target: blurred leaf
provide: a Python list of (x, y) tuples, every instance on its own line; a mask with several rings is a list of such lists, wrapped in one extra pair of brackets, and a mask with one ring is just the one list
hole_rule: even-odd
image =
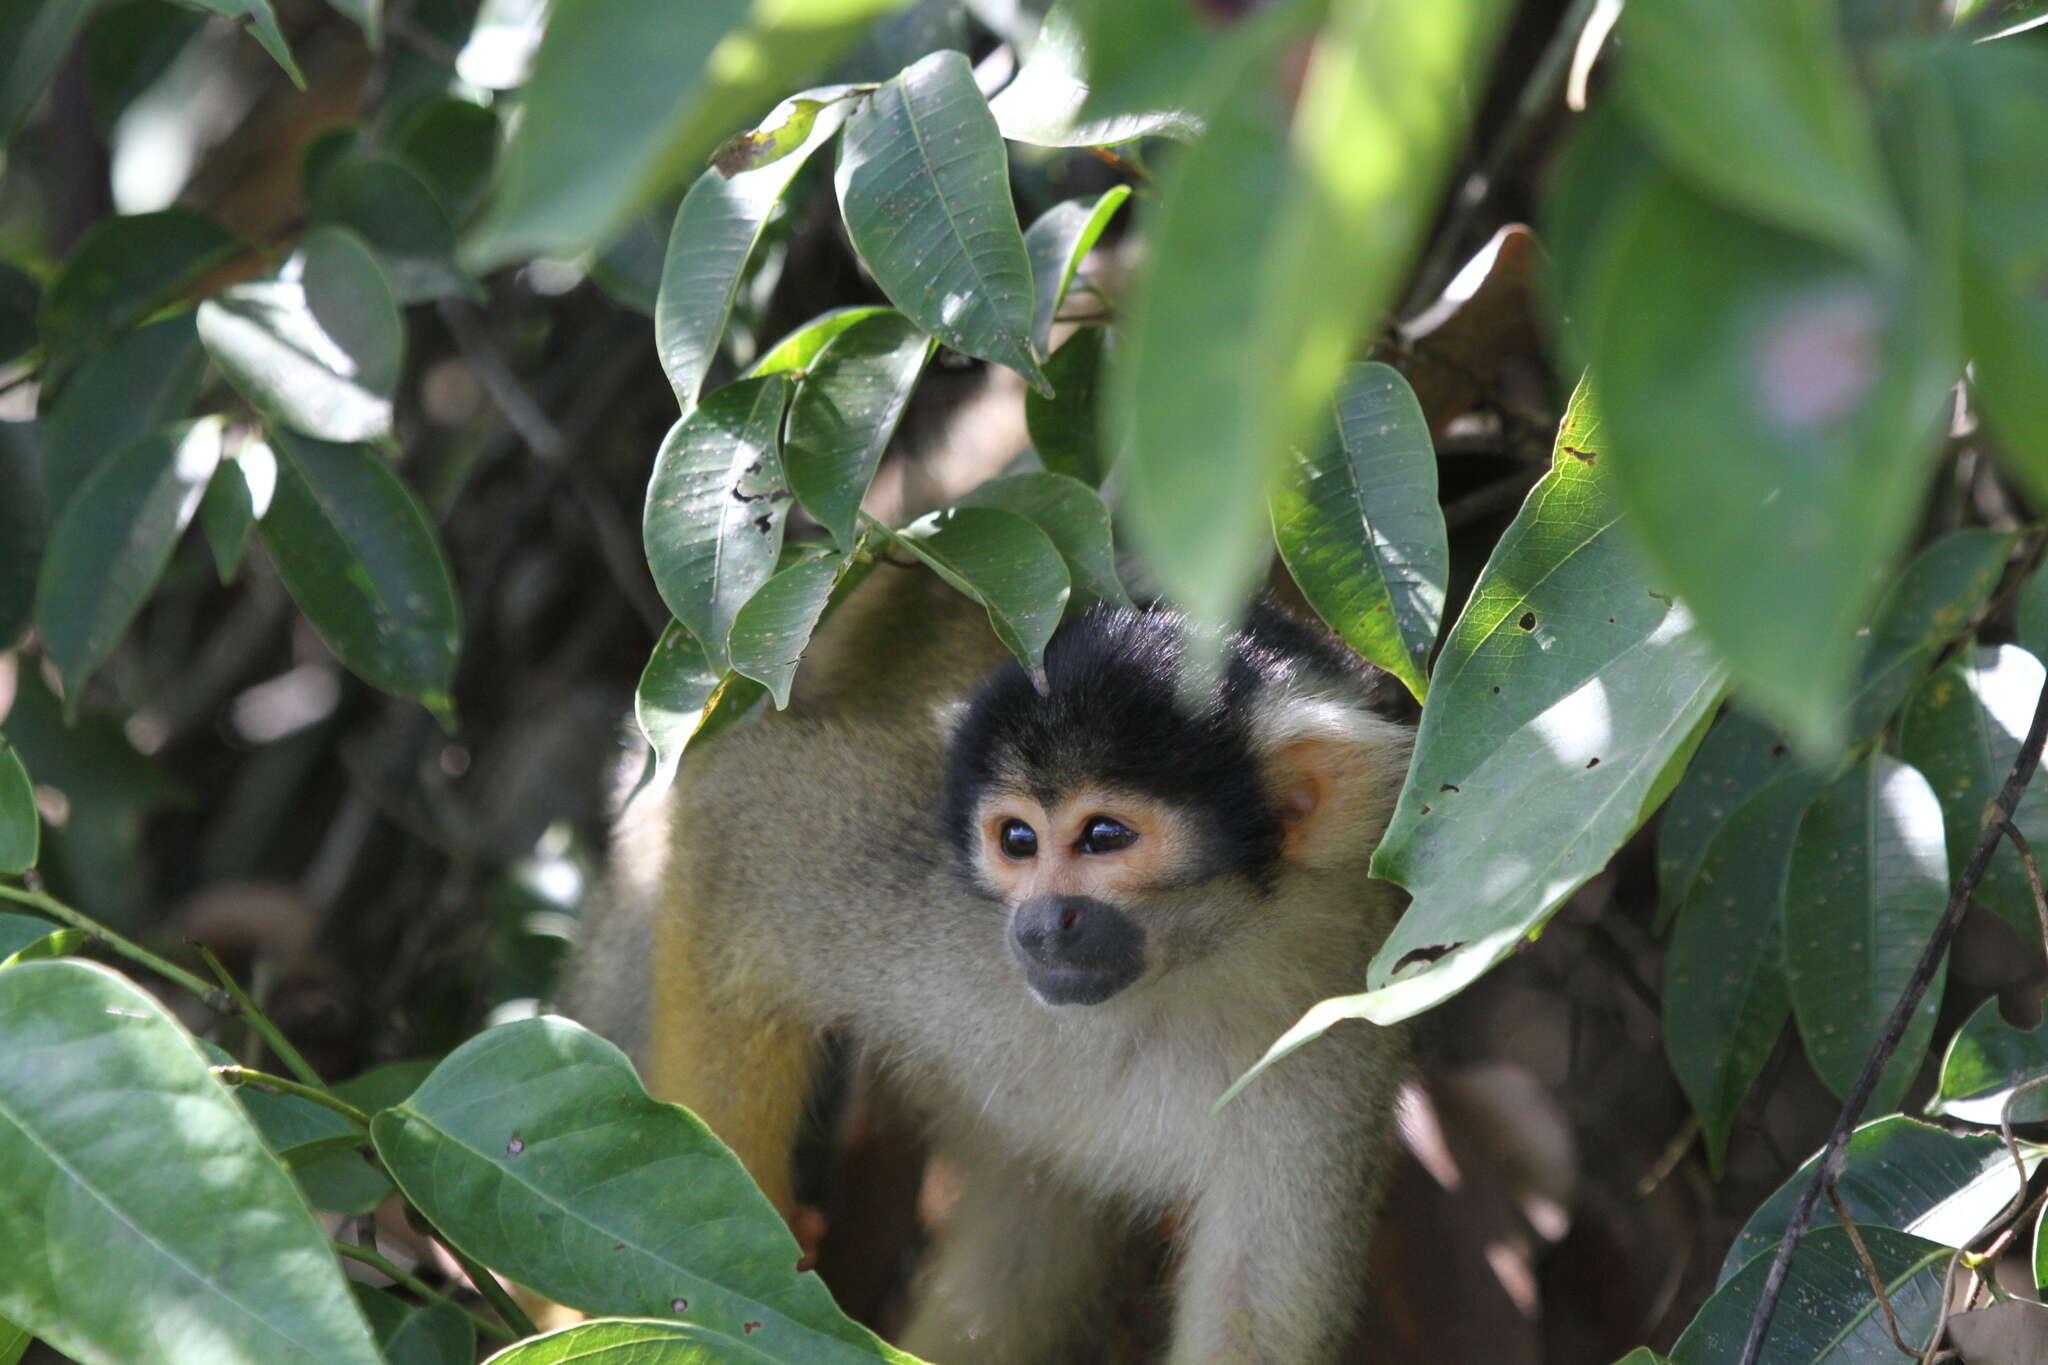
[(45, 348), (54, 361), (61, 356), (67, 372), (84, 353), (96, 348), (173, 301), (240, 249), (236, 238), (212, 219), (175, 207), (160, 212), (104, 218), (87, 231), (50, 281), (41, 303), (40, 328)]
[(101, 463), (150, 431), (184, 417), (197, 394), (206, 361), (190, 313), (136, 330), (86, 358), (42, 415), (44, 482), (49, 512), (53, 517), (63, 511), (75, 491)]
[(815, 1274), (797, 1272), (798, 1243), (731, 1153), (687, 1111), (648, 1098), (623, 1053), (593, 1034), (559, 1017), (541, 1017), (493, 1028), (454, 1051), (404, 1104), (376, 1115), (372, 1130), (377, 1148), (408, 1198), (463, 1251), (558, 1302), (587, 1312), (686, 1318), (707, 1328), (745, 1338), (770, 1358), (845, 1361), (906, 1360), (842, 1315)]
[[(1091, 251), (1114, 214), (1130, 196), (1129, 188), (1118, 184), (1091, 201), (1071, 200), (1056, 205), (1041, 215), (1023, 235), (1033, 281), (1034, 300), (1031, 337), (1036, 354), (1049, 355), (1051, 330), (1082, 260)], [(1048, 368), (1047, 377), (1057, 394), (1057, 386)]]
[(367, 46), (374, 51), (382, 46), (382, 12), (383, 0), (328, 0), (328, 4), (337, 12), (357, 24), (363, 30)]
[(1199, 116), (1199, 97), (1210, 91), (1204, 80), (1207, 66), (1223, 38), (1205, 18), (1210, 14), (1180, 0), (1078, 0), (1071, 9), (1086, 92), (1078, 117), (1090, 121), (1145, 115), (1164, 109), (1192, 105), (1191, 113)]
[(310, 200), (334, 170), (365, 154), (369, 138), (361, 122), (350, 122), (326, 127), (309, 138), (300, 157), (300, 177), (306, 196)]
[(1661, 932), (1687, 895), (1708, 848), (1731, 817), (1754, 794), (1797, 766), (1780, 734), (1732, 705), (1724, 710), (1704, 740), (1666, 806), (1659, 826), (1656, 857), (1659, 883), (1657, 930)]
[(403, 362), (404, 328), (390, 282), (369, 247), (353, 230), (330, 224), (310, 231), (280, 279), (234, 286), (198, 308), (199, 331), (208, 351), (239, 392), (268, 417), (303, 435), (339, 442), (370, 440), (390, 434), (393, 395)]
[[(1875, 276), (1846, 259), (1726, 212), (1654, 170), (1623, 189), (1578, 255), (1560, 258), (1566, 303), (1603, 388), (1621, 495), (1643, 548), (1731, 666), (1743, 691), (1811, 752), (1829, 752), (1843, 741), (1859, 647), (1856, 633), (1885, 570), (1903, 547), (1921, 499), (1939, 411), (1959, 367), (1938, 280)], [(1580, 156), (1559, 182), (1564, 200), (1596, 192), (1584, 179), (1613, 174)]]
[(429, 186), (453, 220), (462, 220), (489, 182), (499, 148), (500, 128), (495, 111), (468, 100), (450, 96), (436, 96), (415, 105), (393, 131), (387, 145), (391, 155), (411, 169)]
[(32, 617), (34, 595), (50, 519), (43, 477), (42, 433), (39, 424), (31, 422), (0, 422), (0, 652), (13, 648)]
[[(155, 82), (207, 21), (203, 12), (154, 0), (127, 0), (102, 6), (87, 37), (84, 56), (86, 82), (99, 130), (109, 131), (130, 102)], [(80, 9), (91, 13), (91, 6), (81, 4)]]
[(1906, 236), (1887, 188), (1873, 123), (1842, 42), (1833, 0), (1664, 0), (1625, 11), (1619, 35), (1629, 54), (1623, 73), (1626, 108), (1677, 168), (1707, 192), (1766, 222), (1873, 261), (1896, 261), (1907, 252)]
[(393, 1192), (393, 1182), (380, 1170), (357, 1151), (331, 1151), (294, 1166), (292, 1172), (311, 1207), (324, 1212), (355, 1216), (372, 1214)]
[(1059, 623), (1071, 588), (1059, 547), (1031, 521), (1012, 512), (989, 507), (964, 507), (932, 513), (900, 533), (891, 532), (891, 538), (933, 569), (949, 584), (986, 608), (994, 632), (1037, 682), (1043, 685), (1043, 652)]
[(1055, 390), (1051, 398), (1027, 389), (1024, 400), (1027, 429), (1039, 457), (1050, 471), (1076, 478), (1092, 487), (1100, 486), (1110, 469), (1113, 453), (1104, 450), (1101, 429), (1101, 401), (1106, 351), (1111, 342), (1109, 329), (1098, 324), (1077, 328), (1045, 363), (1045, 374)]
[(656, 314), (667, 240), (676, 214), (657, 206), (633, 217), (613, 242), (584, 261), (590, 279), (614, 300), (652, 319)]
[(52, 529), (37, 592), (36, 623), (41, 640), (64, 680), (67, 714), (74, 714), (85, 682), (111, 652), (162, 576), (177, 540), (192, 517), (220, 458), (223, 426), (218, 418), (166, 429), (140, 439), (97, 468), (60, 515)]
[(28, 1333), (7, 1320), (0, 1318), (0, 1365), (15, 1365), (21, 1358), (32, 1339)]
[(28, 352), (38, 341), (37, 317), (42, 290), (34, 278), (14, 265), (0, 261), (0, 365), (9, 364)]
[(10, 951), (0, 948), (0, 969), (23, 962), (70, 957), (89, 945), (89, 940), (85, 931), (73, 928), (59, 928)]
[[(763, 168), (729, 176), (713, 168), (699, 176), (682, 202), (670, 233), (655, 312), (657, 349), (681, 405), (686, 411), (697, 401), (720, 344), (748, 261), (777, 202), (810, 155), (836, 134), (846, 115), (845, 103), (824, 104), (799, 145)], [(851, 87), (829, 87), (809, 92), (807, 102), (837, 98)], [(785, 100), (770, 117), (771, 122), (787, 113), (798, 100)]]
[(330, 1087), (335, 1095), (368, 1113), (400, 1104), (425, 1080), (441, 1059), (434, 1057), (417, 1057), (378, 1065)]
[(1798, 819), (1824, 785), (1820, 778), (1793, 770), (1731, 804), (1735, 807), (1717, 828), (1677, 920), (1666, 960), (1663, 998), (1664, 1036), (1674, 1072), (1699, 1118), (1708, 1156), (1717, 1178), (1737, 1111), (1791, 1014), (1780, 927)]
[(701, 644), (681, 623), (671, 621), (660, 636), (638, 683), (635, 700), (635, 722), (650, 746), (652, 762), (664, 789), (723, 675), (712, 666)]
[[(64, 927), (52, 921), (20, 913), (0, 912), (0, 962), (21, 950), (61, 932)], [(11, 750), (0, 750), (0, 766), (10, 760), (19, 768), (19, 759), (13, 755)], [(6, 797), (0, 797), (0, 808), (6, 808), (13, 798), (10, 791)], [(7, 785), (4, 779), (0, 779), (0, 788)]]
[[(1851, 1137), (1836, 1188), (1859, 1227), (1875, 1225), (1910, 1233), (1951, 1247), (1973, 1238), (2015, 1194), (2019, 1182), (2014, 1162), (1999, 1139), (1990, 1135), (1961, 1136), (1901, 1115), (1892, 1115), (1861, 1125)], [(1777, 1247), (1795, 1202), (1812, 1176), (1815, 1158), (1809, 1158), (1751, 1215), (1724, 1258), (1717, 1281), (1724, 1285), (1753, 1257)], [(1824, 1200), (1814, 1209), (1812, 1230), (1840, 1226), (1831, 1206)], [(2024, 1149), (2029, 1171), (2040, 1161), (2041, 1149)]]
[(1042, 390), (1047, 386), (1031, 348), (1032, 274), (1013, 207), (1004, 144), (964, 55), (940, 51), (922, 59), (876, 90), (846, 123), (835, 180), (843, 216), (855, 249), (889, 299), (920, 326), (957, 350), (1005, 365)]
[(450, 296), (483, 297), (482, 288), (455, 263), (455, 230), (448, 212), (425, 181), (406, 165), (393, 158), (359, 156), (340, 160), (311, 186), (309, 209), (315, 223), (334, 223), (354, 230), (378, 254), (397, 302), (403, 304)]
[(737, 612), (730, 632), (733, 669), (766, 685), (778, 710), (787, 708), (790, 688), (803, 652), (819, 622), (838, 582), (848, 571), (851, 561), (839, 555), (825, 554), (790, 565), (769, 578)]
[(387, 1365), (472, 1365), (476, 1358), (476, 1333), (473, 1321), (458, 1305), (445, 1300), (424, 1304), (400, 1300), (392, 1295), (357, 1283), (352, 1289)]
[[(1805, 1237), (1793, 1259), (1761, 1365), (1890, 1365), (1900, 1359), (1859, 1259), (1845, 1229), (1826, 1226)], [(1943, 1271), (1954, 1250), (1883, 1226), (1863, 1225), (1858, 1228), (1886, 1291), (1901, 1334), (1909, 1341), (1926, 1341), (1941, 1316)], [(1701, 1309), (1669, 1353), (1675, 1365), (1720, 1365), (1738, 1358), (1771, 1258), (1759, 1254), (1720, 1287)]]
[(732, 383), (710, 394), (671, 428), (657, 454), (645, 502), (643, 534), (650, 571), (669, 610), (701, 641), (714, 667), (723, 670), (732, 618), (753, 592), (773, 574), (780, 551), (790, 499), (781, 460), (779, 434), (791, 387), (787, 376), (775, 375)]
[(743, 121), (816, 73), (853, 44), (875, 16), (899, 7), (905, 0), (751, 0), (705, 0), (683, 5), (666, 0), (556, 0), (523, 98), (524, 116), (505, 149), (502, 182), (471, 251), (477, 269), (536, 254), (571, 255), (602, 244), (630, 215), (694, 176), (708, 153)]
[(268, 511), (260, 523), (264, 544), (290, 594), (337, 658), (366, 682), (399, 695), (416, 698), (446, 723), (460, 634), (459, 605), (434, 529), (412, 494), (374, 450), (360, 445), (333, 444), (274, 430), (269, 438), (277, 463), (277, 486)]
[[(2042, 663), (2015, 645), (1979, 648), (1950, 660), (1920, 685), (1901, 714), (1898, 755), (1925, 774), (1943, 810), (1951, 876), (1960, 877), (1981, 831), (1984, 808), (1998, 793), (2018, 754), (2045, 680)], [(2039, 917), (2015, 847), (2002, 840), (1972, 895), (1976, 902), (2000, 915), (2027, 944), (2040, 942)], [(2036, 848), (2048, 850), (2048, 791), (2035, 782), (2024, 789), (2013, 815), (2014, 823)]]
[[(1848, 1094), (1941, 915), (1949, 889), (1940, 804), (1920, 772), (1881, 753), (1873, 753), (1836, 780), (1810, 805), (1798, 828), (1785, 893), (1783, 924), (1787, 978), (1802, 1040), (1817, 1073), (1838, 1097)], [(1927, 1050), (1943, 990), (1938, 973), (1911, 1020), (1869, 1104), (1876, 1113), (1896, 1108)]]
[[(40, 847), (40, 822), (29, 774), (16, 750), (0, 734), (0, 875), (16, 876), (35, 865)], [(9, 953), (24, 945), (20, 943), (8, 944), (0, 938), (0, 953)], [(45, 933), (53, 931), (57, 926), (44, 924)], [(7, 915), (6, 921), (20, 920), (21, 916)]]
[[(490, 1357), (485, 1365), (773, 1365), (786, 1357), (767, 1355), (740, 1339), (690, 1324), (643, 1319), (602, 1319), (582, 1323), (521, 1341)], [(822, 1354), (788, 1358), (826, 1359)]]
[(1072, 0), (1060, 0), (1046, 14), (1015, 78), (989, 104), (1004, 138), (1045, 146), (1062, 147), (1096, 146), (1128, 142), (1147, 135), (1191, 139), (1201, 133), (1201, 119), (1185, 108), (1170, 108), (1097, 119), (1082, 119), (1082, 109), (1090, 94), (1085, 32), (1078, 12), (1086, 7)]
[(93, 6), (80, 0), (11, 0), (0, 8), (0, 142), (9, 141), (28, 116), (93, 11)]
[[(16, 1233), (0, 1245), (0, 1307), (10, 1319), (86, 1365), (149, 1360), (172, 1365), (218, 1365), (225, 1360), (318, 1360), (336, 1365), (378, 1365), (379, 1358), (319, 1225), (241, 1110), (211, 1075), (196, 1043), (150, 994), (102, 966), (68, 960), (25, 963), (0, 972), (0, 1011), (14, 1052), (39, 1064), (0, 1069), (0, 1163), (10, 1175), (0, 1186), (0, 1219)], [(122, 1293), (79, 1296), (74, 1276), (89, 1268), (95, 1284), (122, 1286)], [(204, 1179), (166, 1179), (166, 1172), (198, 1172)]]
[(2017, 631), (2019, 643), (2037, 658), (2048, 657), (2048, 566), (2037, 566), (2029, 573), (2018, 594)]
[(1648, 1347), (1638, 1347), (1620, 1360), (1615, 1365), (1671, 1365), (1667, 1357), (1661, 1356)]
[(233, 582), (237, 576), (251, 530), (266, 513), (274, 493), (277, 476), (275, 454), (258, 438), (247, 441), (234, 458), (223, 460), (216, 469), (199, 506), (199, 516), (223, 585)]
[(1969, 527), (1943, 537), (1919, 552), (1877, 607), (1860, 671), (1850, 723), (1850, 740), (1859, 742), (1883, 726), (1941, 652), (1959, 636), (1999, 583), (2017, 535)]
[[(2048, 1074), (2048, 1028), (2017, 1029), (2004, 1020), (1995, 997), (1984, 1001), (1953, 1036), (1943, 1059), (1938, 1090), (1928, 1105), (1929, 1111), (1971, 1123), (1999, 1125), (2005, 1103), (2019, 1085)], [(2011, 1121), (2018, 1124), (2048, 1121), (2048, 1088), (2028, 1091), (2013, 1103)]]
[(1429, 655), (1440, 628), (1449, 561), (1443, 515), (1438, 504), (1436, 459), (1426, 420), (1412, 390), (1397, 371), (1381, 363), (1347, 367), (1333, 397), (1330, 429), (1313, 448), (1296, 456), (1292, 480), (1276, 485), (1268, 497), (1274, 534), (1283, 562), (1310, 604), (1353, 651), (1398, 678), (1419, 701), (1425, 698)]
[(933, 340), (901, 313), (889, 311), (856, 322), (826, 343), (811, 362), (791, 400), (782, 459), (790, 490), (843, 549), (853, 546), (860, 504), (933, 349)]
[(962, 507), (992, 507), (1022, 515), (1046, 534), (1062, 556), (1074, 592), (1081, 597), (1128, 609), (1133, 605), (1116, 571), (1112, 522), (1108, 507), (1090, 486), (1065, 475), (1047, 472), (1029, 472), (985, 481), (957, 501)]
[(191, 3), (242, 23), (259, 44), (272, 56), (300, 90), (306, 89), (306, 82), (290, 51), (278, 24), (278, 20), (269, 0), (186, 0)]
[(867, 319), (892, 310), (878, 305), (861, 305), (830, 310), (797, 328), (756, 359), (741, 377), (751, 378), (767, 374), (806, 370), (826, 344), (848, 328)]

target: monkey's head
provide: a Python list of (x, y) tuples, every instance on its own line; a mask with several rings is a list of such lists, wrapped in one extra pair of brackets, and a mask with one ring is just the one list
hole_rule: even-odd
[(967, 876), (1007, 908), (1009, 948), (1037, 999), (1052, 1006), (1098, 1004), (1141, 982), (1229, 949), (1289, 911), (1289, 885), (1297, 872), (1355, 871), (1358, 886), (1403, 778), (1409, 746), (1406, 730), (1372, 713), (1368, 670), (1333, 641), (1263, 604), (1226, 643), (1220, 679), (1205, 702), (1190, 704), (1186, 694), (1187, 622), (1174, 612), (1093, 608), (1062, 628), (1046, 652), (1043, 694), (1013, 661), (995, 670), (970, 697), (951, 734), (943, 799), (947, 829)]

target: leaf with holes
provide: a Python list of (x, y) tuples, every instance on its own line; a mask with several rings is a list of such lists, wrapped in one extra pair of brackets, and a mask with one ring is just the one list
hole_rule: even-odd
[[(2019, 1029), (2005, 1022), (1995, 997), (1980, 1005), (1951, 1040), (1943, 1060), (1937, 1092), (1928, 1110), (1972, 1123), (1999, 1124), (2005, 1104), (2017, 1088), (2048, 1075), (2048, 1028)], [(2016, 1123), (2037, 1123), (2048, 1119), (2048, 1089), (2036, 1087), (2021, 1095), (2013, 1104), (2011, 1120)]]
[(1044, 651), (1061, 618), (1072, 587), (1059, 549), (1045, 533), (1023, 516), (991, 507), (961, 507), (931, 514), (891, 538), (937, 572), (948, 584), (984, 606), (997, 636), (1042, 687)]
[(986, 481), (957, 501), (962, 507), (994, 507), (1024, 516), (1045, 533), (1062, 555), (1074, 591), (1086, 598), (1125, 608), (1133, 605), (1116, 571), (1111, 515), (1101, 497), (1086, 484), (1059, 473), (1030, 472)]
[(945, 50), (923, 58), (880, 87), (846, 123), (835, 180), (843, 217), (856, 250), (890, 300), (920, 326), (954, 349), (1008, 366), (1040, 390), (1047, 386), (1030, 344), (1034, 303), (1031, 267), (1013, 207), (1003, 141), (964, 56)]
[[(1052, 328), (1081, 263), (1099, 239), (1109, 221), (1131, 194), (1127, 186), (1115, 186), (1092, 201), (1076, 199), (1058, 204), (1041, 215), (1023, 235), (1033, 280), (1034, 302), (1031, 335), (1035, 351), (1042, 356), (1049, 354)], [(1047, 382), (1054, 382), (1048, 370)]]
[(792, 398), (782, 456), (789, 489), (844, 549), (853, 546), (860, 504), (933, 349), (932, 339), (901, 313), (888, 311), (857, 321), (828, 341), (809, 365)]

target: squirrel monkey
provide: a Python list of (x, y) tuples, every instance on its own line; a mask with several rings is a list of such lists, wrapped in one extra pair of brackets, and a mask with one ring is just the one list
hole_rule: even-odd
[(689, 1106), (728, 1142), (786, 1215), (791, 1209), (790, 1158), (822, 1030), (841, 1027), (879, 1060), (878, 1076), (960, 1171), (963, 1185), (901, 1345), (942, 1365), (1049, 1365), (1100, 1333), (1113, 1261), (1133, 1220), (1179, 1215), (1170, 1365), (1328, 1364), (1350, 1333), (1375, 1207), (1390, 1161), (1404, 1045), (1399, 1031), (1352, 1023), (1291, 1057), (1217, 1113), (1213, 1102), (1311, 1003), (1356, 988), (1395, 911), (1394, 890), (1366, 873), (1407, 767), (1409, 733), (1372, 713), (1368, 671), (1321, 632), (1263, 606), (1227, 642), (1221, 679), (1205, 706), (1183, 698), (1184, 621), (1171, 613), (1092, 608), (1064, 626), (1047, 649), (1043, 695), (995, 640), (976, 606), (925, 573), (883, 564), (830, 619), (807, 652), (790, 709), (728, 729), (688, 754), (674, 788), (621, 830), (619, 889), (571, 971), (567, 1008), (635, 1053), (654, 1094)]

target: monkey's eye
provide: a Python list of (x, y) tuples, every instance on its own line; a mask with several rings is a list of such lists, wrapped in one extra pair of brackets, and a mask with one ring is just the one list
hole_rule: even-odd
[(1079, 845), (1081, 852), (1095, 854), (1117, 851), (1127, 847), (1138, 841), (1138, 833), (1110, 816), (1098, 815), (1087, 819)]
[(1021, 860), (1034, 857), (1039, 846), (1036, 833), (1031, 826), (1020, 820), (1008, 819), (1001, 825), (998, 836), (999, 845), (1004, 856), (1012, 859)]

